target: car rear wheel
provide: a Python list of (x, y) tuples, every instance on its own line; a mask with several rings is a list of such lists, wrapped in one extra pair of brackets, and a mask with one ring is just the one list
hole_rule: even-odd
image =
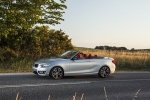
[(108, 66), (104, 66), (100, 68), (99, 73), (98, 72), (99, 77), (105, 78), (109, 76), (110, 72), (110, 70)]
[(62, 68), (60, 67), (55, 67), (51, 69), (50, 74), (50, 75), (52, 78), (57, 80), (62, 78), (64, 74), (64, 72)]

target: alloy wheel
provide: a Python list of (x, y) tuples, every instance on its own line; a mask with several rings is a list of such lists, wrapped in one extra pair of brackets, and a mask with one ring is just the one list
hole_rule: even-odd
[(99, 76), (103, 78), (108, 77), (110, 73), (110, 71), (109, 67), (105, 66), (104, 66), (100, 68), (99, 72)]
[(53, 69), (52, 67), (51, 73), (50, 73), (52, 78), (57, 79), (61, 79), (63, 76), (63, 69), (60, 67), (54, 67)]

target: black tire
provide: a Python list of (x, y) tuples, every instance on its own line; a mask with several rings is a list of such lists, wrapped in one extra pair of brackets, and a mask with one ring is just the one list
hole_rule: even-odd
[(104, 66), (100, 68), (98, 75), (99, 77), (104, 78), (108, 77), (110, 73), (110, 70), (108, 66)]
[(54, 79), (58, 80), (62, 78), (64, 76), (64, 72), (62, 68), (58, 66), (59, 67), (56, 67), (52, 68), (50, 72), (50, 76)]

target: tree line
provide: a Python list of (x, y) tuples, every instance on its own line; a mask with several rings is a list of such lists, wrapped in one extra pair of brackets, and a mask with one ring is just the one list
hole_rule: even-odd
[(110, 46), (96, 46), (95, 49), (106, 50), (129, 50), (125, 47), (122, 47)]

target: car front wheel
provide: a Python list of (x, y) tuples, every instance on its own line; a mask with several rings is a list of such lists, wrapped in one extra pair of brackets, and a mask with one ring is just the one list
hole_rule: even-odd
[(109, 76), (110, 72), (110, 70), (108, 66), (104, 66), (100, 68), (99, 73), (98, 72), (99, 77), (105, 78)]
[(57, 80), (62, 78), (64, 74), (63, 69), (60, 67), (55, 67), (51, 69), (50, 74), (50, 75), (52, 78)]

